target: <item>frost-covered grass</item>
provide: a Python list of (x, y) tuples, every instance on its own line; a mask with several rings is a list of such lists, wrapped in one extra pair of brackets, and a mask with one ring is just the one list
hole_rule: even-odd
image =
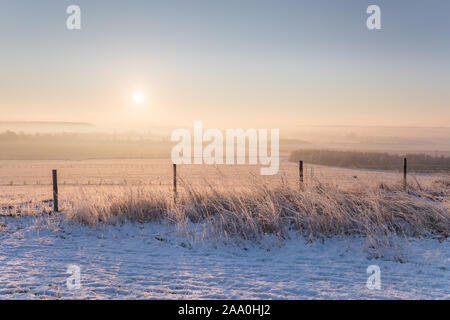
[[(166, 221), (176, 226), (179, 230), (185, 230), (190, 222), (205, 225), (203, 236), (214, 239), (234, 237), (247, 240), (257, 240), (267, 234), (283, 239), (291, 230), (309, 239), (324, 237), (357, 235), (367, 237), (373, 247), (390, 245), (393, 237), (424, 237), (447, 238), (450, 230), (450, 177), (438, 175), (408, 175), (408, 192), (404, 192), (400, 173), (377, 171), (340, 169), (305, 165), (305, 183), (300, 187), (298, 183), (298, 168), (292, 163), (282, 162), (279, 175), (266, 177), (257, 176), (258, 168), (254, 166), (179, 166), (178, 194), (175, 200), (171, 188), (170, 162), (165, 161), (132, 161), (128, 162), (62, 162), (22, 163), (13, 168), (18, 173), (25, 167), (30, 178), (35, 166), (47, 172), (52, 167), (60, 167), (60, 207), (69, 221), (91, 225), (100, 223), (113, 224), (119, 221), (143, 222), (156, 221)], [(39, 185), (1, 186), (0, 203), (5, 214), (51, 212), (50, 202), (41, 201), (51, 199), (51, 186)], [(114, 181), (136, 181), (145, 178), (147, 183), (124, 183), (120, 185), (101, 184), (105, 176)], [(70, 185), (82, 177), (98, 182), (91, 185)], [(120, 168), (124, 171), (130, 170), (131, 177), (122, 177), (122, 172), (114, 172)], [(13, 165), (4, 162), (5, 169)], [(61, 184), (67, 178), (69, 182)]]
[(408, 186), (408, 192), (403, 192), (401, 184), (388, 184), (358, 183), (349, 188), (344, 188), (323, 182), (317, 179), (301, 188), (290, 185), (282, 182), (276, 185), (270, 185), (255, 178), (254, 185), (231, 189), (223, 189), (210, 185), (205, 181), (203, 186), (191, 186), (184, 182), (175, 200), (172, 193), (159, 189), (144, 187), (122, 187), (114, 189), (79, 192), (73, 199), (73, 207), (67, 211), (68, 218), (85, 224), (106, 223), (114, 223), (125, 220), (143, 222), (167, 220), (176, 225), (181, 229), (189, 223), (202, 223), (208, 226), (206, 235), (210, 237), (226, 237), (235, 236), (248, 240), (257, 240), (268, 234), (283, 238), (287, 232), (294, 230), (307, 238), (355, 235), (367, 237), (374, 247), (389, 245), (391, 237), (428, 237), (447, 238), (450, 232), (449, 189), (447, 180), (437, 180), (428, 185), (412, 184)]

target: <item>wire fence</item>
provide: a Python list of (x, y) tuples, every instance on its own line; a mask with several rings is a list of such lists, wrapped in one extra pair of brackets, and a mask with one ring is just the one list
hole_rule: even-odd
[[(70, 188), (82, 187), (93, 188), (128, 186), (158, 187), (165, 188), (166, 192), (177, 192), (177, 188), (182, 188), (186, 184), (193, 186), (209, 185), (224, 188), (243, 187), (254, 184), (256, 180), (269, 183), (280, 182), (287, 183), (292, 186), (299, 185), (309, 185), (317, 181), (346, 186), (366, 182), (403, 184), (405, 191), (408, 184), (406, 180), (409, 176), (415, 181), (426, 179), (435, 179), (443, 174), (417, 173), (405, 175), (405, 167), (400, 166), (399, 170), (393, 171), (339, 168), (315, 165), (304, 162), (295, 163), (282, 161), (277, 175), (264, 177), (259, 175), (260, 166), (246, 165), (185, 165), (173, 166), (170, 161), (164, 160), (130, 160), (119, 163), (113, 161), (69, 162), (63, 162), (52, 161), (28, 164), (24, 163), (4, 163), (0, 165), (0, 207), (2, 214), (11, 212), (13, 207), (20, 212), (22, 207), (38, 206), (39, 210), (46, 207), (46, 210), (57, 209), (58, 190), (52, 195), (52, 186), (57, 189), (64, 193)], [(32, 202), (26, 198), (32, 189), (38, 191)], [(56, 186), (52, 178), (52, 172), (53, 168), (58, 168)]]

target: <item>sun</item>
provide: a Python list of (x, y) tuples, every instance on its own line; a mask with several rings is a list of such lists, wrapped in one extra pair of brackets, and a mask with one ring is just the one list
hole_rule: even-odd
[(135, 104), (140, 104), (144, 103), (145, 99), (145, 95), (140, 91), (136, 91), (132, 93), (132, 98)]

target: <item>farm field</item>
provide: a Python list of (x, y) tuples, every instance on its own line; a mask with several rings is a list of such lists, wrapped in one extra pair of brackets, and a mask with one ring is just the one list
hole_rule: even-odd
[[(58, 169), (58, 184), (61, 196), (75, 191), (81, 188), (98, 190), (118, 186), (151, 186), (157, 188), (165, 188), (171, 192), (173, 174), (171, 161), (166, 159), (109, 159), (105, 160), (82, 160), (78, 161), (44, 160), (0, 160), (0, 185), (1, 191), (0, 200), (2, 204), (11, 201), (28, 201), (27, 197), (38, 195), (44, 199), (51, 199), (52, 169)], [(269, 183), (278, 183), (282, 181), (292, 186), (298, 185), (298, 164), (280, 158), (280, 169), (277, 175), (263, 177), (259, 175), (259, 166), (249, 165), (178, 165), (177, 173), (183, 184), (192, 185), (211, 185), (221, 188), (251, 186), (255, 181)], [(357, 187), (361, 183), (368, 183), (372, 184), (383, 183), (402, 184), (402, 174), (398, 171), (369, 170), (337, 168), (317, 165), (305, 164), (304, 178), (306, 184), (316, 180), (344, 187)], [(412, 184), (422, 183), (427, 184), (437, 179), (447, 179), (449, 174), (442, 174), (410, 173)]]
[[(279, 175), (262, 177), (257, 166), (211, 166), (203, 165), (177, 166), (178, 200), (174, 202), (172, 186), (172, 166), (170, 160), (153, 160), (18, 161), (0, 161), (0, 202), (2, 209), (0, 217), (0, 297), (6, 299), (26, 298), (41, 299), (76, 298), (168, 298), (293, 299), (342, 298), (346, 299), (377, 298), (448, 299), (450, 284), (447, 276), (450, 263), (448, 234), (450, 225), (449, 202), (449, 176), (438, 174), (409, 174), (408, 179), (408, 192), (403, 192), (401, 172), (375, 171), (335, 168), (305, 164), (303, 185), (300, 190), (298, 165), (282, 160)], [(368, 265), (380, 265), (383, 278), (383, 290), (371, 291), (366, 286)], [(82, 273), (82, 289), (74, 291), (66, 289), (66, 269), (70, 264), (79, 266)], [(60, 214), (52, 214), (51, 169), (58, 169)]]

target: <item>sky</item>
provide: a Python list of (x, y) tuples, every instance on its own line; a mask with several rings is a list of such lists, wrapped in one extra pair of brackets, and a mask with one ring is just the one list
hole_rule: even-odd
[[(225, 128), (284, 128), (310, 125), (407, 126), (450, 127), (450, 0), (409, 1), (363, 0), (270, 0), (166, 0), (162, 1), (64, 0), (0, 0), (0, 121), (56, 121), (89, 122), (100, 126), (137, 127), (148, 124), (192, 126), (194, 120), (202, 120), (205, 126)], [(81, 30), (67, 30), (66, 25), (66, 8), (73, 3), (81, 7)], [(381, 7), (381, 30), (367, 30), (367, 7), (373, 4)]]

